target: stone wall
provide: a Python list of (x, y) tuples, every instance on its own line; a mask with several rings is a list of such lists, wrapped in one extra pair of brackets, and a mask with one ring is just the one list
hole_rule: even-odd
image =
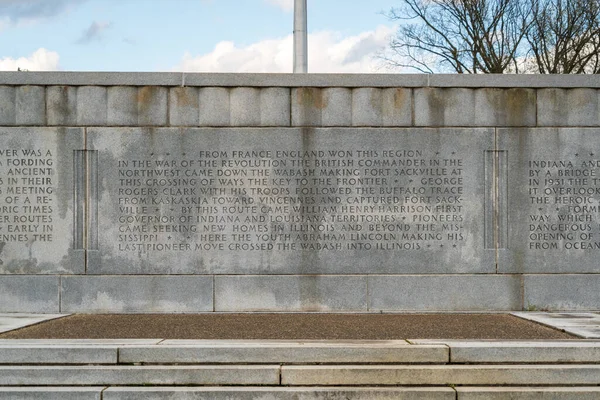
[(600, 76), (319, 75), (135, 73), (54, 73), (0, 72), (0, 312), (174, 312), (293, 311), (344, 312), (554, 310), (595, 310), (600, 308)]

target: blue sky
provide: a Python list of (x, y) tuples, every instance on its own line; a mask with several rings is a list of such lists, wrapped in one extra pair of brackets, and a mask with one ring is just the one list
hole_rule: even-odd
[[(264, 72), (292, 72), (293, 0), (0, 0), (0, 70), (16, 70), (117, 71)], [(394, 25), (381, 13), (398, 4), (398, 0), (308, 0), (309, 72), (387, 72), (376, 57), (394, 31)]]

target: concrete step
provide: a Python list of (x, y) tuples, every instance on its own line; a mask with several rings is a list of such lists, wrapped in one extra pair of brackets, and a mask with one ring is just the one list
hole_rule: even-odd
[(279, 341), (192, 340), (102, 341), (58, 341), (24, 340), (20, 341), (0, 341), (0, 364), (214, 364), (346, 364), (408, 364), (513, 363), (587, 363), (600, 363), (600, 341), (481, 341), (433, 340), (395, 341)]
[(221, 341), (171, 340), (158, 343), (145, 344), (78, 343), (64, 344), (53, 341), (48, 343), (37, 342), (33, 343), (21, 342), (9, 344), (0, 343), (0, 364), (132, 364), (136, 363), (155, 364), (210, 364), (214, 363), (231, 364), (249, 363), (254, 364), (268, 364), (272, 363), (293, 364), (328, 363), (334, 364), (345, 363), (447, 363), (449, 359), (449, 351), (447, 345), (413, 345), (403, 341)]
[(46, 366), (20, 366), (0, 366), (0, 386), (28, 386), (32, 385), (55, 386), (64, 386), (81, 385), (85, 386), (114, 385), (280, 385), (280, 367), (276, 365), (239, 365), (219, 366), (215, 365), (189, 366)]
[(268, 363), (294, 364), (327, 363), (333, 364), (346, 363), (376, 364), (387, 363), (446, 363), (450, 360), (448, 347), (444, 345), (412, 345), (404, 341), (228, 341), (195, 341), (167, 340), (156, 346), (128, 346), (119, 348), (119, 363), (157, 363), (161, 364), (178, 363)]
[(600, 363), (600, 341), (498, 341), (434, 340), (411, 340), (410, 342), (417, 345), (446, 345), (450, 351), (450, 363)]
[(178, 400), (182, 399), (189, 400), (339, 400), (415, 400), (419, 399), (438, 400), (456, 400), (456, 392), (450, 388), (363, 388), (351, 387), (317, 388), (313, 387), (305, 388), (261, 388), (255, 387), (233, 388), (211, 388), (201, 387), (172, 388), (167, 387), (155, 388), (116, 387), (105, 390), (103, 394), (103, 400)]
[(0, 400), (102, 400), (102, 391), (107, 387), (0, 387)]
[(454, 387), (372, 387), (368, 388), (354, 387), (189, 387), (130, 387), (0, 387), (0, 400), (144, 400), (254, 400), (258, 399), (297, 400), (331, 400), (335, 399), (354, 400), (416, 400), (420, 399), (437, 400), (537, 400), (542, 398), (546, 400), (597, 400), (600, 396), (600, 387)]
[(600, 387), (596, 386), (592, 387), (456, 387), (457, 396), (456, 400), (537, 400), (541, 399), (546, 400), (596, 400), (600, 399)]
[(341, 385), (490, 385), (596, 385), (600, 380), (600, 365), (591, 364), (563, 365), (539, 365), (390, 365), (287, 366), (282, 366), (281, 373), (281, 381), (283, 385), (301, 386), (306, 385), (314, 386)]

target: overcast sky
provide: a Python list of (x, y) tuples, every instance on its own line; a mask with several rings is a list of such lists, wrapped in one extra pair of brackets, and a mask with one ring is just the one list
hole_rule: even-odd
[[(292, 72), (293, 0), (0, 0), (0, 70), (12, 70), (117, 71), (261, 72)], [(398, 0), (308, 0), (309, 72), (389, 72), (376, 57), (386, 45), (389, 37), (394, 33), (394, 25), (380, 13), (398, 4)]]

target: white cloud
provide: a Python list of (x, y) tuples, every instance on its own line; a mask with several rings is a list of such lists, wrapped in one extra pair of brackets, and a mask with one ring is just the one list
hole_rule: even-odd
[(277, 7), (281, 8), (283, 11), (288, 12), (292, 11), (294, 8), (294, 0), (263, 0), (267, 3)]
[[(326, 31), (309, 34), (308, 43), (308, 71), (316, 73), (367, 73), (380, 72), (380, 62), (376, 57), (388, 43), (389, 36), (395, 32), (395, 27), (381, 26), (374, 30), (365, 32), (358, 35), (346, 37), (334, 32)], [(181, 62), (174, 69), (178, 71), (201, 72), (262, 72), (283, 73), (292, 72), (293, 44), (293, 36), (289, 35), (283, 38), (262, 41), (243, 47), (238, 47), (235, 43), (224, 41), (217, 44), (212, 52), (196, 56), (186, 53)]]
[(40, 48), (33, 53), (28, 57), (22, 57), (15, 59), (9, 57), (1, 58), (0, 61), (0, 71), (17, 71), (18, 69), (32, 71), (55, 71), (59, 69), (59, 54), (55, 52)]

